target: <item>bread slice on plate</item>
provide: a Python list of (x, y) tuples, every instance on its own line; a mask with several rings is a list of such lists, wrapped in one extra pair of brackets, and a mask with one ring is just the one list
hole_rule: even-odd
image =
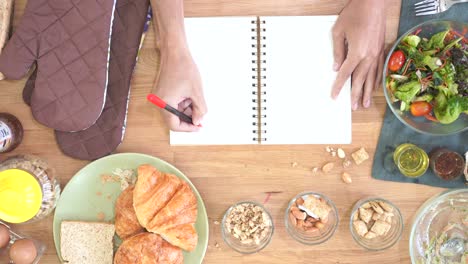
[(113, 224), (96, 222), (72, 221), (62, 221), (61, 226), (61, 237), (60, 241), (61, 255), (65, 263), (72, 264), (113, 264), (113, 239), (115, 231), (115, 227)]

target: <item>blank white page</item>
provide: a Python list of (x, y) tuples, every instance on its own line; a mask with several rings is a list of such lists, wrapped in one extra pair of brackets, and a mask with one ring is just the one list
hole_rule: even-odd
[(266, 112), (267, 117), (265, 120), (267, 133), (262, 136), (268, 140), (263, 144), (351, 144), (351, 126), (350, 83), (346, 84), (337, 100), (331, 99), (331, 88), (337, 74), (332, 70), (333, 62), (333, 52), (331, 30), (336, 19), (334, 15), (305, 17), (260, 17), (266, 22), (263, 26), (267, 29), (263, 34), (266, 38), (263, 43), (267, 46), (262, 50), (267, 53), (263, 57), (266, 61), (266, 79), (262, 81), (266, 83)]
[(224, 17), (212, 18), (185, 18), (185, 25), (189, 48), (201, 74), (206, 102), (208, 107), (208, 113), (204, 118), (202, 123), (203, 127), (200, 132), (192, 133), (170, 132), (170, 145), (206, 145), (229, 144), (253, 144), (253, 120), (252, 100), (253, 82), (252, 75), (256, 73), (252, 71), (252, 46), (253, 42), (252, 37), (256, 33), (251, 31), (253, 25), (250, 23), (257, 18), (243, 17)]

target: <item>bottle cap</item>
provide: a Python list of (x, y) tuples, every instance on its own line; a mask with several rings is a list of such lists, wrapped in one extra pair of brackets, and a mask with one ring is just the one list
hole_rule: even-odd
[(41, 206), (42, 200), (42, 190), (40, 184), (33, 175), (23, 170), (15, 169), (10, 169), (0, 172), (0, 219), (12, 223), (22, 223), (27, 221), (34, 217), (38, 212)]

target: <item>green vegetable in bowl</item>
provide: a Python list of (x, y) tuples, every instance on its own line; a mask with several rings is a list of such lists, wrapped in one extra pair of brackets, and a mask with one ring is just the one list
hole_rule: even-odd
[[(437, 121), (443, 124), (449, 124), (455, 121), (463, 114), (468, 114), (468, 41), (463, 35), (451, 30), (446, 30), (432, 35), (429, 39), (420, 37), (416, 34), (411, 34), (403, 38), (389, 59), (386, 81), (387, 89), (393, 102), (400, 102), (400, 111), (411, 111), (414, 116), (423, 116), (432, 121)], [(430, 109), (429, 113), (422, 115), (423, 111), (415, 111), (425, 105), (425, 110)], [(421, 102), (430, 103), (426, 105)], [(417, 104), (412, 108), (412, 104)]]

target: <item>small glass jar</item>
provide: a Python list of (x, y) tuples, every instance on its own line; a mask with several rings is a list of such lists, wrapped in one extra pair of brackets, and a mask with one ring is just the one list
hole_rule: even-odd
[(0, 164), (0, 199), (3, 203), (0, 203), (0, 220), (12, 223), (21, 223), (37, 221), (44, 218), (53, 211), (60, 195), (60, 187), (55, 175), (54, 171), (46, 162), (35, 156), (31, 155), (17, 155), (7, 159)]
[(465, 162), (463, 158), (459, 153), (449, 150), (445, 148), (439, 148), (430, 153), (430, 166), (433, 172), (443, 180), (452, 180), (457, 178), (462, 175), (465, 166)]
[(11, 151), (15, 149), (21, 142), (23, 138), (23, 128), (21, 122), (14, 116), (8, 113), (0, 113), (0, 153), (6, 153)]
[(393, 159), (396, 165), (402, 174), (408, 177), (415, 178), (423, 175), (426, 171), (429, 166), (429, 158), (426, 152), (422, 149), (413, 144), (405, 143), (398, 146), (395, 151), (393, 155)]

